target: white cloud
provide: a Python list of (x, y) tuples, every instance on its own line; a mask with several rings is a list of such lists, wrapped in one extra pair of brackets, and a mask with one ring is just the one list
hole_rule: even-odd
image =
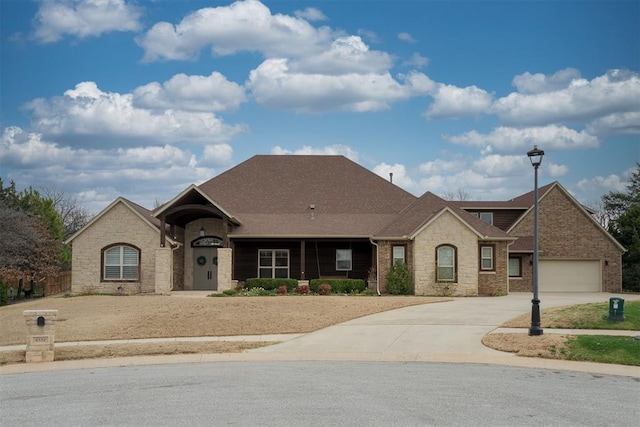
[(425, 116), (430, 119), (435, 119), (465, 116), (474, 116), (489, 113), (492, 101), (492, 95), (484, 90), (474, 86), (462, 88), (450, 85), (439, 84), (436, 91), (433, 95), (434, 101), (427, 109)]
[(576, 185), (577, 190), (581, 194), (589, 196), (595, 194), (604, 194), (612, 191), (621, 192), (627, 191), (626, 190), (627, 181), (619, 175), (613, 174), (606, 176), (597, 176), (580, 180)]
[(615, 135), (636, 134), (640, 134), (640, 110), (632, 112), (613, 114), (596, 119), (588, 124), (586, 130), (590, 133), (598, 135)]
[(265, 61), (257, 68), (251, 71), (246, 87), (250, 88), (257, 103), (277, 108), (290, 109), (302, 112), (340, 111), (350, 111), (361, 112), (387, 109), (392, 102), (424, 94), (433, 86), (433, 82), (422, 73), (411, 73), (407, 75), (400, 75), (401, 82), (396, 81), (388, 72), (377, 74), (360, 74), (352, 73), (335, 76), (331, 75), (295, 73), (290, 70), (288, 61), (284, 59), (271, 59)]
[(569, 171), (569, 170), (568, 166), (564, 165), (560, 165), (553, 163), (550, 162), (545, 165), (545, 168), (549, 176), (553, 178), (558, 178), (566, 175)]
[(422, 68), (428, 65), (429, 61), (429, 58), (423, 56), (418, 53), (413, 53), (413, 54), (410, 59), (403, 62), (404, 67), (405, 66), (411, 66), (417, 68)]
[(545, 149), (561, 150), (591, 148), (596, 148), (600, 145), (598, 138), (583, 131), (578, 131), (562, 126), (551, 125), (542, 127), (516, 128), (499, 126), (487, 134), (482, 134), (474, 130), (455, 136), (444, 135), (443, 139), (458, 145), (481, 147), (484, 153), (499, 152), (512, 152), (521, 151), (537, 145)]
[(415, 43), (417, 42), (412, 36), (412, 35), (406, 32), (402, 32), (398, 34), (398, 39), (403, 41), (411, 43)]
[(635, 72), (620, 70), (612, 70), (601, 76), (597, 77), (590, 81), (583, 79), (573, 79), (566, 88), (549, 92), (528, 94), (512, 93), (494, 102), (493, 111), (504, 124), (517, 126), (536, 125), (571, 122), (582, 123), (602, 117), (617, 114), (640, 111), (640, 76)]
[(572, 68), (567, 68), (557, 72), (552, 75), (545, 75), (540, 73), (532, 74), (528, 72), (515, 76), (512, 83), (520, 93), (529, 94), (536, 94), (560, 90), (567, 88), (573, 81), (581, 78), (580, 72), (576, 69)]
[(342, 155), (350, 159), (355, 162), (357, 162), (359, 158), (359, 153), (348, 146), (339, 144), (332, 145), (321, 147), (304, 146), (295, 150), (286, 149), (279, 146), (274, 147), (271, 151), (272, 154), (281, 155), (292, 155), (290, 154), (299, 155)]
[(397, 163), (392, 165), (385, 163), (380, 163), (373, 168), (373, 172), (385, 179), (390, 180), (390, 173), (393, 173), (393, 183), (409, 192), (414, 192), (418, 189), (418, 185), (409, 175), (405, 166)]
[(288, 62), (290, 70), (297, 73), (332, 75), (338, 75), (351, 73), (364, 74), (379, 73), (384, 72), (392, 67), (393, 63), (391, 56), (385, 52), (379, 51), (371, 51), (359, 36), (346, 36), (335, 39), (329, 48), (315, 55), (310, 55), (294, 60)]
[[(121, 195), (149, 208), (153, 205), (156, 198), (166, 201), (190, 184), (202, 182), (214, 176), (215, 170), (202, 165), (191, 152), (170, 145), (113, 149), (77, 149), (61, 146), (53, 142), (45, 140), (41, 134), (28, 132), (18, 127), (10, 127), (4, 129), (0, 142), (0, 163), (11, 170), (9, 177), (19, 183), (26, 183), (36, 188), (43, 187), (63, 189), (68, 196), (77, 196), (79, 201), (90, 211), (96, 212), (102, 209), (116, 197)], [(206, 153), (202, 162), (210, 163), (206, 158)]]
[(190, 60), (196, 58), (202, 48), (209, 45), (215, 55), (227, 55), (243, 51), (259, 52), (268, 57), (286, 57), (304, 55), (322, 50), (330, 41), (331, 32), (325, 27), (316, 29), (305, 19), (279, 14), (273, 15), (265, 5), (256, 0), (245, 0), (236, 2), (228, 6), (200, 9), (185, 17), (176, 25), (166, 22), (157, 23), (149, 30), (137, 39), (138, 44), (145, 50), (144, 61), (154, 61), (159, 59), (178, 60)]
[(163, 83), (153, 82), (136, 88), (133, 93), (133, 106), (151, 109), (174, 109), (192, 111), (206, 111), (210, 112), (231, 111), (238, 109), (241, 103), (246, 101), (245, 89), (236, 83), (228, 80), (218, 72), (214, 72), (209, 76), (179, 74), (175, 75), (169, 80)]
[(233, 154), (233, 148), (228, 144), (217, 144), (213, 145), (205, 145), (202, 159), (204, 163), (215, 165), (226, 165), (231, 163)]
[(482, 174), (486, 177), (492, 177), (503, 178), (517, 176), (521, 176), (524, 170), (528, 170), (529, 161), (526, 155), (506, 155), (490, 154), (482, 157), (473, 163), (473, 170)]
[(130, 3), (128, 4), (123, 0), (55, 0), (42, 2), (34, 20), (35, 28), (33, 37), (40, 42), (45, 43), (56, 42), (66, 35), (74, 36), (82, 39), (91, 36), (96, 36), (113, 31), (137, 31), (141, 29), (139, 19), (141, 14), (139, 8)]
[(165, 143), (171, 144), (188, 142), (197, 143), (224, 142), (244, 130), (242, 126), (229, 126), (213, 114), (181, 111), (169, 109), (158, 112), (137, 108), (133, 105), (133, 95), (101, 91), (94, 82), (81, 82), (73, 89), (65, 92), (63, 96), (50, 99), (37, 99), (27, 104), (26, 108), (33, 111), (32, 119), (33, 129), (37, 132), (45, 134), (49, 138), (61, 139), (65, 137), (67, 142), (88, 145), (94, 145), (107, 140), (113, 144), (128, 145), (145, 141), (152, 144)]
[(420, 173), (427, 175), (428, 174), (437, 174), (457, 172), (463, 170), (466, 166), (464, 161), (456, 160), (450, 161), (439, 159), (431, 161), (420, 164), (419, 169)]
[(327, 18), (318, 8), (308, 7), (307, 9), (295, 11), (294, 14), (296, 17), (304, 19), (308, 21), (320, 21), (327, 20)]

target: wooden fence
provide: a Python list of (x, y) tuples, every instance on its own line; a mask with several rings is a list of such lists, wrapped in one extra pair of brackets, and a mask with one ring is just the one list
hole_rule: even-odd
[(61, 293), (70, 293), (71, 291), (72, 280), (71, 279), (71, 270), (70, 270), (60, 272), (57, 276), (49, 276), (44, 282), (44, 295), (46, 296), (53, 295)]

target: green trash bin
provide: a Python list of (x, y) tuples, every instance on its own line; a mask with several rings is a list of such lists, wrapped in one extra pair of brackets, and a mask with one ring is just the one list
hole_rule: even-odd
[(612, 297), (609, 301), (609, 312), (608, 321), (625, 321), (624, 310), (624, 299), (619, 297)]

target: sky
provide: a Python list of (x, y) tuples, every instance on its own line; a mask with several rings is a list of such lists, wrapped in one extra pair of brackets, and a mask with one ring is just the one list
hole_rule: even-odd
[(474, 200), (507, 200), (533, 189), (534, 173), (526, 153), (536, 145), (546, 153), (539, 169), (540, 186), (557, 180), (582, 203), (594, 207), (606, 192), (623, 190), (640, 157), (640, 1), (403, 1), (313, 0), (305, 1), (96, 0), (0, 1), (0, 178), (22, 187), (60, 190), (91, 212), (98, 212), (120, 195), (148, 208), (171, 199), (189, 185), (201, 183), (258, 154), (341, 154), (385, 178), (393, 171), (393, 183), (418, 196), (428, 191), (442, 196), (462, 192)]

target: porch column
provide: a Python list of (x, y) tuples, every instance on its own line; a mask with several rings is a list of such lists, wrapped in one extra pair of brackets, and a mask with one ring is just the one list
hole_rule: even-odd
[(300, 247), (300, 252), (301, 256), (300, 263), (301, 275), (300, 280), (306, 280), (305, 274), (306, 264), (306, 257), (305, 252), (306, 246), (306, 242), (305, 240), (301, 240)]
[(166, 229), (165, 231), (166, 225), (166, 221), (165, 216), (166, 215), (162, 214), (160, 219), (161, 223), (160, 230), (161, 235), (160, 236), (160, 246), (164, 248), (165, 247), (166, 237)]

